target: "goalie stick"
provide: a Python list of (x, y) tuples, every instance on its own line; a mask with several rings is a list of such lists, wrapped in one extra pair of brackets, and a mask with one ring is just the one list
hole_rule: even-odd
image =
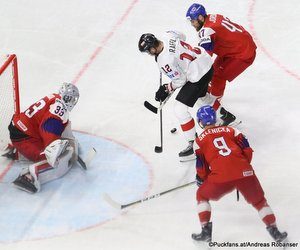
[(192, 181), (192, 182), (187, 183), (176, 187), (162, 192), (160, 193), (155, 194), (139, 200), (126, 204), (121, 204), (112, 199), (107, 193), (104, 193), (103, 196), (104, 200), (113, 207), (120, 210), (134, 205), (140, 203), (153, 199), (159, 197), (163, 195), (179, 189), (189, 186), (195, 183), (196, 183), (196, 181)]
[(78, 155), (78, 159), (77, 160), (82, 169), (87, 170), (91, 162), (94, 158), (97, 152), (95, 148), (91, 148), (86, 155), (84, 159), (80, 158), (82, 157)]

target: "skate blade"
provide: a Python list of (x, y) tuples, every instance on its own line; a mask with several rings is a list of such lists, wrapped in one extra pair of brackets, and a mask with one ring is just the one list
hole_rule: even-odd
[(205, 249), (210, 250), (212, 249), (210, 245), (210, 242), (203, 241), (199, 241), (193, 240), (193, 244), (198, 247), (200, 247), (200, 249)]
[(234, 121), (227, 126), (236, 127), (242, 123), (242, 121), (238, 120), (237, 122), (236, 120)]
[(195, 160), (196, 158), (195, 154), (191, 155), (183, 157), (179, 157), (179, 161), (182, 162), (187, 162)]
[(23, 187), (22, 183), (21, 183), (17, 180), (16, 180), (12, 182), (13, 186), (19, 189), (20, 190), (33, 194), (37, 192), (38, 191), (32, 191), (34, 190), (27, 189), (24, 187)]
[(32, 194), (37, 193), (35, 192), (34, 192), (25, 188), (14, 183), (12, 183), (14, 187), (16, 187), (18, 189), (26, 192)]

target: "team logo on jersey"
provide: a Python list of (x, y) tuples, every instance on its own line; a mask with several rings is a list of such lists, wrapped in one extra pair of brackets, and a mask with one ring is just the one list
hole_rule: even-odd
[(201, 38), (199, 43), (202, 44), (206, 43), (210, 43), (211, 41), (210, 37), (204, 37), (206, 38)]
[(18, 119), (17, 124), (23, 131), (27, 131), (28, 129), (25, 125), (24, 123), (23, 123), (19, 120)]
[(244, 171), (243, 174), (244, 177), (251, 176), (253, 175), (253, 170), (249, 170), (251, 171)]
[(171, 79), (172, 79), (179, 75), (179, 72), (176, 71), (172, 73), (167, 73), (167, 76)]
[(214, 23), (216, 22), (217, 16), (215, 14), (211, 14), (209, 18), (209, 22), (210, 21)]

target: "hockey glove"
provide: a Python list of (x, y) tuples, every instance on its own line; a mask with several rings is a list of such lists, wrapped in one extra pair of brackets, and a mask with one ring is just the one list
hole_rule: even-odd
[(196, 176), (196, 182), (198, 187), (200, 187), (203, 183), (203, 179), (201, 179), (198, 175), (197, 173)]
[(168, 84), (163, 84), (165, 85), (160, 86), (158, 90), (155, 95), (155, 99), (156, 101), (160, 101), (162, 102), (167, 98), (170, 93), (168, 89)]

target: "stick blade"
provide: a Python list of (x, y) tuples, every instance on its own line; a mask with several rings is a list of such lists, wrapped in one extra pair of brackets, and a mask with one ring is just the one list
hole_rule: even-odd
[(162, 153), (163, 150), (162, 147), (156, 146), (155, 147), (154, 151), (157, 153)]
[(83, 161), (83, 160), (78, 154), (78, 159), (77, 160), (81, 168), (86, 171), (87, 169), (87, 167), (85, 161)]
[(97, 152), (95, 148), (94, 148), (90, 149), (90, 150), (85, 157), (84, 162), (85, 162), (87, 167), (89, 167), (91, 162), (94, 158), (96, 156)]
[(144, 104), (145, 107), (149, 110), (156, 114), (157, 114), (158, 110), (158, 108), (154, 106), (147, 101), (145, 101)]
[(118, 210), (121, 210), (122, 209), (122, 205), (117, 202), (110, 197), (107, 193), (104, 193), (103, 195), (103, 199), (109, 204), (113, 207)]

